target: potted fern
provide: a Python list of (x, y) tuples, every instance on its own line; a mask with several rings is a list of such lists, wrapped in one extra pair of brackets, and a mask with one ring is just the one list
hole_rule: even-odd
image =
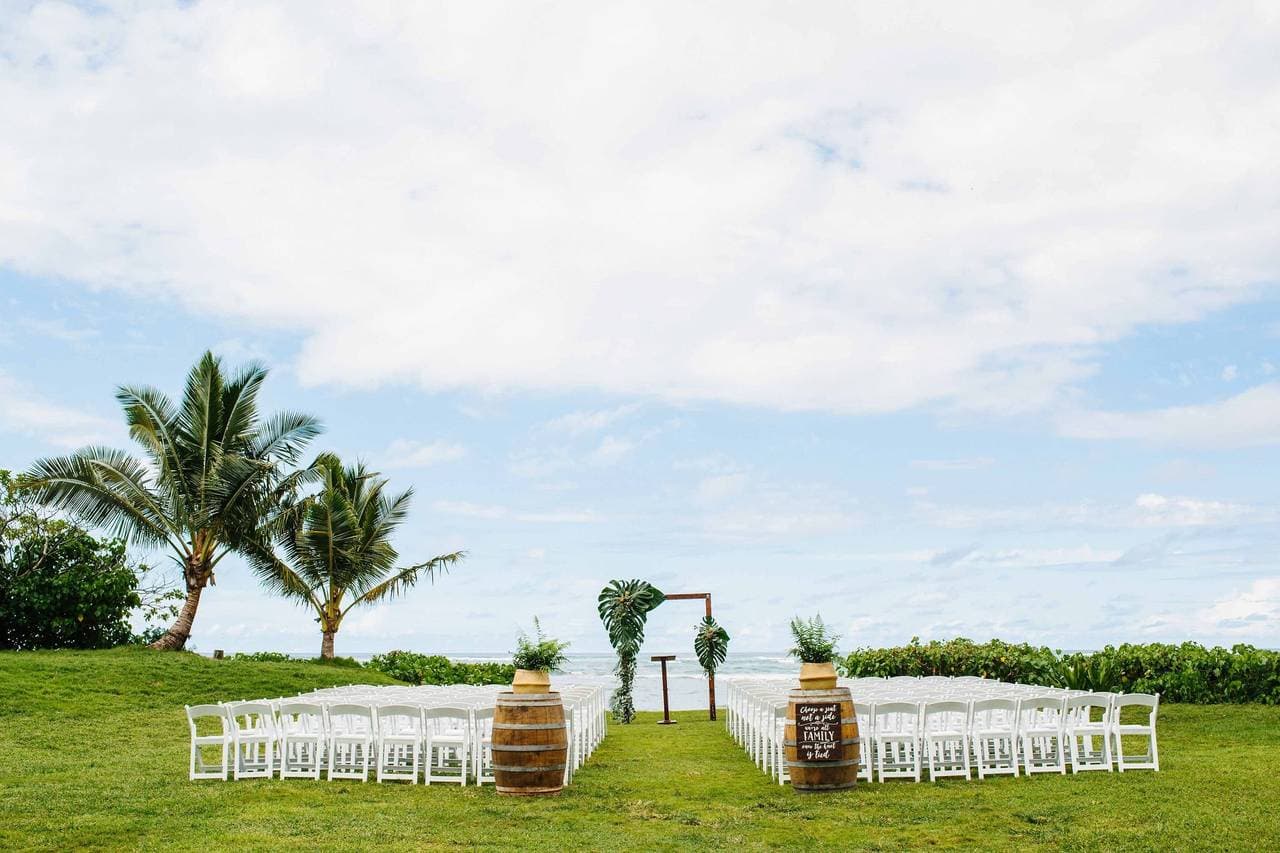
[(801, 661), (800, 686), (806, 690), (824, 690), (836, 687), (837, 675), (834, 665), (835, 647), (839, 637), (830, 632), (819, 614), (811, 619), (805, 620), (797, 616), (789, 623), (795, 645), (788, 653)]
[(513, 656), (513, 663), (516, 669), (512, 685), (513, 692), (519, 694), (550, 693), (550, 673), (559, 671), (568, 658), (564, 651), (570, 644), (546, 637), (541, 628), (539, 620), (535, 617), (533, 621), (536, 638), (531, 638), (522, 631), (517, 639), (517, 648)]

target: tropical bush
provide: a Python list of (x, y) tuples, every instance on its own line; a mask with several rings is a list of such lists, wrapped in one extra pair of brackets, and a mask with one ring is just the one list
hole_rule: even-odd
[(1159, 693), (1165, 701), (1195, 703), (1231, 703), (1254, 702), (1280, 705), (1280, 653), (1241, 644), (1228, 649), (1189, 642), (1179, 644), (1124, 644), (1089, 653), (1064, 653), (1047, 647), (1007, 643), (997, 640), (979, 644), (964, 638), (923, 643), (914, 637), (908, 645), (890, 648), (856, 650), (843, 659), (840, 669), (848, 677), (911, 675), (969, 675), (1013, 682), (1044, 684), (1085, 690)]
[(795, 645), (788, 653), (805, 663), (824, 663), (833, 661), (835, 656), (835, 646), (839, 639), (838, 635), (831, 634), (819, 614), (807, 621), (797, 616), (789, 623)]
[(532, 639), (522, 631), (517, 640), (517, 649), (513, 656), (513, 664), (516, 669), (552, 672), (558, 672), (567, 660), (564, 650), (569, 646), (569, 642), (562, 642), (545, 636), (538, 620), (535, 616), (534, 623), (536, 639)]
[(151, 608), (162, 609), (166, 594), (162, 587), (145, 584), (147, 567), (129, 562), (122, 540), (97, 538), (85, 530), (40, 510), (30, 491), (19, 488), (9, 472), (0, 470), (0, 649), (67, 648), (102, 648), (128, 643), (135, 638), (130, 627), (130, 614), (137, 608), (152, 616)]
[(77, 528), (69, 528), (22, 540), (0, 564), (0, 649), (69, 648), (104, 648), (127, 643), (132, 639), (129, 614), (142, 604), (137, 592), (138, 578), (126, 559), (125, 546), (120, 540), (102, 541)]
[(232, 656), (232, 660), (265, 663), (270, 663), (291, 662), (296, 659), (285, 653), (265, 651), (267, 652), (241, 653), (236, 653)]
[(482, 685), (487, 684), (508, 684), (514, 679), (515, 667), (509, 664), (484, 662), (478, 663), (456, 662), (439, 655), (426, 655), (405, 651), (393, 651), (374, 656), (365, 666), (395, 678), (413, 684), (447, 685), (456, 684)]

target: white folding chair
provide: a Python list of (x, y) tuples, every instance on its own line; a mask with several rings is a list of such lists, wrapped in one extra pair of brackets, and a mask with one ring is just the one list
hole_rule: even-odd
[(970, 730), (972, 746), (978, 778), (983, 779), (990, 775), (1018, 775), (1019, 768), (1018, 714), (1019, 700), (1007, 698), (989, 698), (975, 701), (972, 706)]
[(875, 722), (876, 772), (881, 781), (893, 778), (909, 778), (918, 783), (921, 778), (921, 758), (919, 746), (920, 726), (920, 706), (915, 702), (888, 702), (875, 704)]
[(285, 701), (278, 707), (280, 739), (279, 778), (320, 778), (326, 739), (323, 706), (314, 703)]
[[(229, 753), (231, 744), (230, 721), (223, 706), (206, 704), (185, 707), (190, 733), (190, 765), (189, 780), (214, 779), (227, 780), (229, 771)], [(197, 721), (215, 719), (218, 723), (218, 732), (214, 734), (200, 734), (201, 724)], [(215, 746), (219, 752), (218, 764), (209, 764), (205, 762), (204, 749)]]
[(875, 717), (874, 704), (854, 702), (854, 706), (859, 735), (858, 750), (859, 754), (858, 777), (867, 782), (873, 781), (873, 771), (875, 760), (875, 746), (874, 727)]
[(1019, 730), (1023, 753), (1024, 772), (1029, 776), (1038, 773), (1065, 773), (1064, 714), (1065, 700), (1062, 696), (1035, 696), (1023, 699), (1020, 704)]
[(1097, 770), (1110, 772), (1112, 768), (1111, 735), (1111, 716), (1112, 694), (1091, 693), (1068, 698), (1065, 707), (1065, 731), (1073, 774), (1084, 771)]
[(924, 703), (922, 715), (923, 746), (928, 759), (930, 778), (934, 780), (946, 777), (960, 777), (968, 779), (970, 775), (969, 703), (960, 701), (936, 701)]
[(456, 783), (465, 786), (469, 772), (469, 759), (471, 743), (472, 721), (470, 709), (456, 706), (423, 708), (424, 752), (425, 780), (428, 785), (434, 782)]
[(416, 785), (419, 780), (419, 767), (424, 731), (420, 706), (400, 704), (391, 704), (376, 707), (377, 765), (376, 776), (377, 782), (390, 781), (406, 781)]
[(273, 775), (277, 736), (273, 709), (269, 702), (237, 702), (226, 705), (226, 713), (230, 724), (234, 761), (234, 779), (269, 778)]
[(474, 776), (478, 785), (495, 782), (493, 769), (492, 737), (495, 711), (494, 707), (476, 708), (473, 714), (474, 724), (473, 758), (474, 768)]
[[(1159, 701), (1159, 694), (1120, 694), (1114, 698), (1111, 711), (1111, 732), (1115, 739), (1115, 753), (1117, 769), (1121, 772), (1134, 769), (1147, 769), (1159, 771), (1159, 763), (1156, 730), (1156, 723)], [(1145, 738), (1148, 742), (1147, 753), (1131, 758), (1125, 754), (1123, 740), (1125, 736)], [(1146, 719), (1143, 723), (1126, 723), (1122, 716), (1123, 708), (1143, 708), (1147, 710)]]
[(376, 723), (372, 708), (368, 704), (336, 703), (326, 707), (326, 727), (328, 731), (328, 780), (345, 779), (367, 781), (376, 739)]

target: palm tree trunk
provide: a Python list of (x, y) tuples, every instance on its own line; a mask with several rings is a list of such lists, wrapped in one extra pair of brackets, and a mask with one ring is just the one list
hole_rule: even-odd
[(336, 631), (328, 630), (324, 630), (322, 637), (321, 659), (326, 660), (332, 660), (334, 657), (334, 642)]
[(189, 639), (203, 589), (209, 582), (211, 575), (211, 569), (205, 561), (195, 557), (188, 557), (184, 567), (184, 575), (187, 591), (186, 599), (174, 622), (160, 639), (151, 644), (151, 648), (168, 651), (182, 650)]
[(174, 622), (165, 633), (155, 642), (151, 644), (151, 648), (160, 650), (173, 651), (182, 650), (189, 638), (204, 585), (189, 585), (186, 598), (182, 607)]

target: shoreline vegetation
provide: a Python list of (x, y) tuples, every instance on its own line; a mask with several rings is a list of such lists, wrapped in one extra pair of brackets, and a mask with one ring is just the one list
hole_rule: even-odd
[[(875, 783), (830, 797), (799, 796), (757, 772), (720, 723), (707, 722), (705, 712), (677, 712), (678, 726), (654, 726), (658, 715), (641, 711), (632, 726), (612, 726), (599, 749), (554, 802), (499, 797), (493, 788), (264, 780), (188, 782), (188, 732), (181, 706), (230, 698), (287, 695), (353, 680), (344, 668), (294, 662), (221, 661), (136, 647), (101, 651), (0, 652), (0, 752), (0, 800), (7, 817), (0, 824), (0, 849), (295, 849), (410, 850), (466, 846), (477, 847), (613, 850), (775, 848), (898, 850), (942, 846), (990, 849), (1161, 849), (1173, 845), (1219, 849), (1273, 849), (1280, 845), (1280, 782), (1272, 757), (1280, 752), (1280, 706), (1161, 704), (1161, 773), (1091, 774), (917, 784)], [(359, 674), (368, 683), (393, 684), (391, 677), (371, 669)]]

